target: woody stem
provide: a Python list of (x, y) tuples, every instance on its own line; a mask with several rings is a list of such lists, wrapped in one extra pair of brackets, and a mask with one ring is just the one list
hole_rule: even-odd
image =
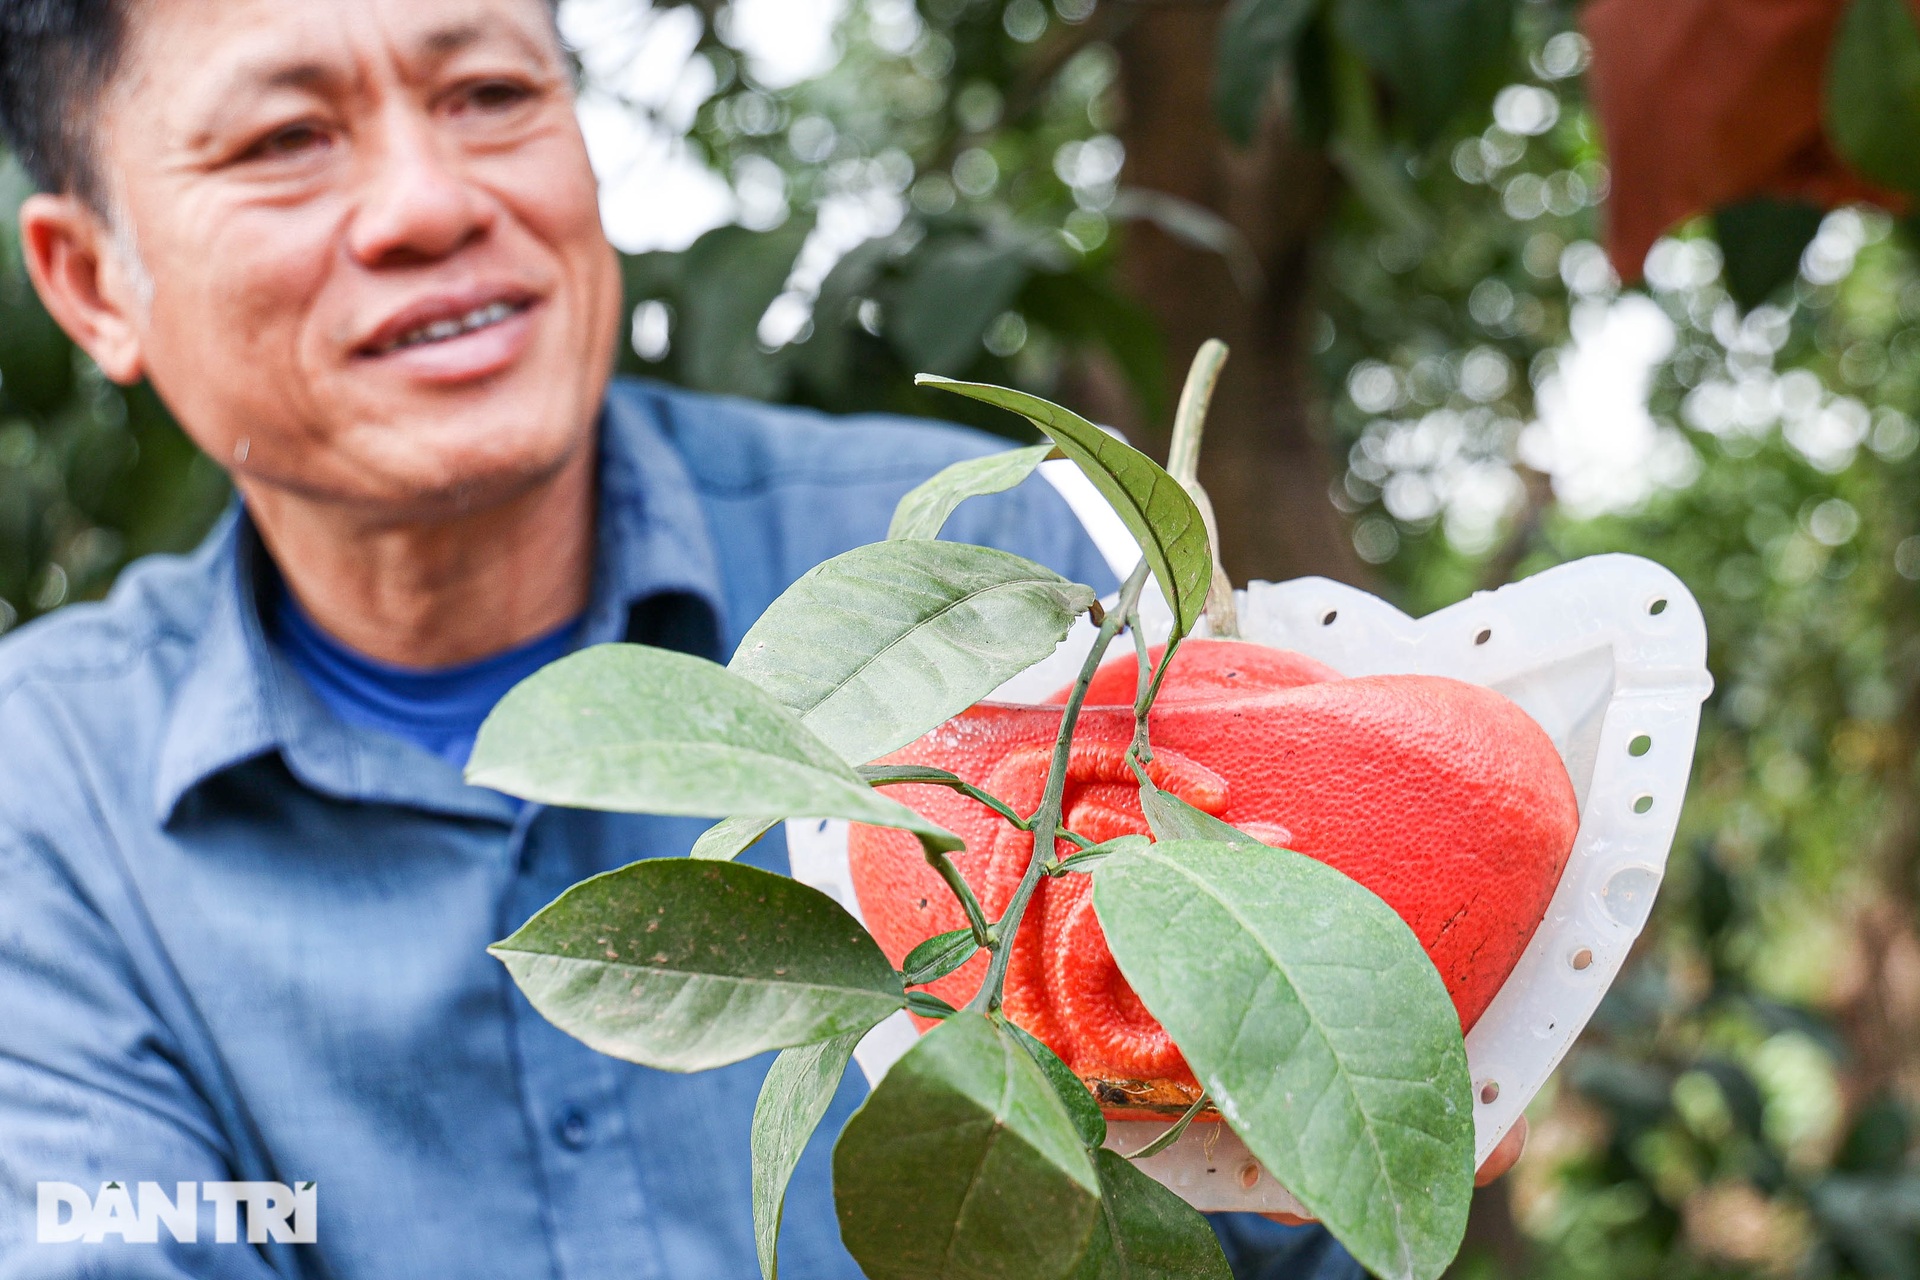
[(1124, 620), (1135, 611), (1150, 570), (1144, 557), (1122, 586), (1116, 607), (1107, 612), (1068, 699), (1061, 718), (1042, 801), (1030, 821), (1034, 842), (1022, 878), (1001, 918), (998, 935), (986, 978), (966, 1008), (984, 1014), (999, 1009), (1015, 937), (1027, 906), (1051, 857), (1061, 829), (1060, 822), (1073, 734), (1093, 676)]

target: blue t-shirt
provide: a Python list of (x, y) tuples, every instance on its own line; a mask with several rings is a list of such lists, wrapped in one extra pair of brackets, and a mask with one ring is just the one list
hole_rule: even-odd
[(408, 668), (385, 663), (354, 650), (327, 633), (305, 611), (284, 584), (276, 584), (269, 631), (280, 651), (317, 697), (345, 723), (384, 732), (414, 743), (458, 768), (464, 768), (482, 722), (499, 700), (523, 679), (578, 647), (582, 621), (577, 617), (541, 636), (477, 661), (439, 668)]

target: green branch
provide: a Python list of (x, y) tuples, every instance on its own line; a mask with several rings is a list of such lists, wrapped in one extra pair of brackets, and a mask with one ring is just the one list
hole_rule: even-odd
[(948, 854), (923, 840), (923, 849), (927, 862), (942, 878), (961, 905), (966, 915), (975, 940), (980, 947), (992, 949), (997, 945), (995, 932), (986, 919), (978, 899)]
[(1005, 802), (948, 771), (931, 767), (906, 765), (897, 766), (871, 765), (861, 767), (858, 771), (869, 785), (875, 787), (910, 783), (914, 784), (942, 786), (974, 799), (992, 810), (1021, 831), (1029, 830), (1031, 825)]
[(1165, 1131), (1136, 1151), (1126, 1154), (1129, 1160), (1146, 1159), (1158, 1154), (1173, 1145), (1211, 1100), (1204, 1089), (1187, 1110)]
[(1142, 763), (1150, 763), (1153, 758), (1148, 732), (1148, 714), (1158, 695), (1182, 639), (1177, 635), (1169, 640), (1159, 664), (1148, 681), (1145, 667), (1141, 667), (1140, 690), (1135, 706), (1135, 729), (1129, 752), (1131, 757)]
[(1134, 612), (1151, 569), (1144, 557), (1123, 585), (1116, 607), (1105, 616), (1062, 714), (1043, 799), (1028, 825), (1034, 836), (1029, 862), (999, 925), (997, 942), (986, 978), (967, 1007), (972, 1011), (985, 1014), (998, 1009), (1014, 940), (1027, 906), (1053, 854), (1054, 845), (1061, 832), (1060, 820), (1073, 736), (1089, 685), (1123, 619)]
[[(1031, 831), (1031, 823), (997, 797), (946, 770), (919, 765), (868, 765), (857, 769), (863, 779), (872, 787), (909, 784), (942, 786), (967, 796), (988, 807), (1019, 830)], [(932, 847), (923, 839), (922, 844), (927, 862), (942, 878), (966, 912), (971, 930), (979, 946), (991, 950), (998, 946), (996, 931), (988, 923), (976, 896), (948, 854)], [(1097, 842), (1061, 826), (1056, 833), (1082, 849), (1091, 847)]]
[(1149, 648), (1137, 609), (1129, 618), (1128, 625), (1133, 639), (1136, 657), (1136, 675), (1135, 730), (1130, 752), (1149, 763), (1152, 758), (1151, 749), (1147, 739), (1144, 707), (1151, 705), (1151, 664)]

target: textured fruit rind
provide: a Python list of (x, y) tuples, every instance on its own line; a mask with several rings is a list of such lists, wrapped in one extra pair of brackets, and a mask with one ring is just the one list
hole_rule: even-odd
[[(1510, 973), (1548, 907), (1578, 829), (1577, 803), (1563, 764), (1545, 732), (1512, 701), (1487, 688), (1440, 677), (1400, 675), (1345, 679), (1304, 656), (1236, 642), (1189, 641), (1177, 656), (1151, 717), (1155, 784), (1263, 839), (1321, 859), (1371, 889), (1408, 922), (1439, 970), (1465, 1029), (1471, 1029)], [(1116, 1110), (1129, 1100), (1158, 1109), (1176, 1108), (1197, 1089), (1176, 1048), (1127, 985), (1108, 953), (1083, 875), (1043, 881), (1009, 967), (1005, 1004), (1009, 1016), (1042, 1038)], [(1028, 814), (1038, 805), (1060, 712), (1057, 705), (980, 704), (887, 759), (947, 768)], [(1146, 829), (1124, 752), (1134, 727), (1128, 707), (1136, 672), (1129, 655), (1103, 665), (1090, 689), (1108, 703), (1084, 708), (1071, 757), (1064, 811), (1067, 827), (1094, 841)], [(867, 924), (896, 965), (922, 939), (966, 924), (960, 908), (905, 833), (855, 825), (848, 843), (853, 880)], [(941, 788), (902, 784), (889, 792), (967, 841), (955, 860), (991, 919), (1003, 912), (1027, 860), (1032, 841), (981, 804)], [(976, 990), (987, 965), (983, 954), (928, 989), (959, 1006)]]

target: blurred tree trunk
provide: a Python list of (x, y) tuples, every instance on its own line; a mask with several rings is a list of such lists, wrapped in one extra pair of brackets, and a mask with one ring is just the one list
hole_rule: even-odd
[[(1353, 548), (1346, 520), (1329, 498), (1337, 474), (1319, 382), (1309, 363), (1308, 342), (1314, 307), (1315, 253), (1341, 189), (1325, 154), (1297, 143), (1283, 111), (1270, 108), (1253, 146), (1242, 150), (1225, 138), (1215, 121), (1211, 99), (1219, 6), (1159, 4), (1144, 7), (1118, 38), (1125, 109), (1126, 187), (1172, 195), (1216, 214), (1237, 231), (1261, 270), (1258, 282), (1237, 282), (1228, 260), (1143, 220), (1128, 227), (1121, 270), (1129, 290), (1155, 313), (1167, 338), (1168, 386), (1178, 388), (1194, 351), (1209, 336), (1225, 340), (1233, 350), (1210, 413), (1200, 474), (1220, 517), (1223, 563), (1236, 583), (1317, 574), (1365, 586), (1370, 573)], [(1464, 1257), (1513, 1275), (1527, 1257), (1504, 1186), (1476, 1193)]]
[(1272, 110), (1253, 146), (1242, 151), (1226, 139), (1215, 122), (1211, 100), (1219, 5), (1143, 5), (1119, 37), (1127, 188), (1167, 194), (1216, 214), (1242, 237), (1263, 278), (1238, 282), (1225, 256), (1184, 241), (1143, 219), (1128, 226), (1121, 268), (1127, 288), (1156, 314), (1167, 338), (1168, 386), (1179, 388), (1194, 351), (1208, 337), (1222, 338), (1233, 350), (1210, 414), (1200, 474), (1221, 519), (1223, 564), (1236, 582), (1315, 574), (1364, 583), (1367, 569), (1353, 550), (1345, 520), (1328, 496), (1336, 472), (1324, 432), (1324, 411), (1306, 350), (1313, 309), (1313, 257), (1340, 187), (1323, 153), (1296, 144), (1282, 112)]
[(1852, 913), (1852, 952), (1838, 968), (1841, 976), (1833, 992), (1835, 1017), (1852, 1055), (1842, 1078), (1851, 1116), (1884, 1095), (1911, 1094), (1920, 1086), (1920, 886), (1920, 641), (1920, 616), (1910, 599), (1899, 599), (1888, 611), (1888, 620), (1904, 637), (1902, 660), (1895, 665), (1902, 678), (1901, 709), (1880, 752), (1880, 776), (1885, 805), (1877, 850), (1878, 887)]

